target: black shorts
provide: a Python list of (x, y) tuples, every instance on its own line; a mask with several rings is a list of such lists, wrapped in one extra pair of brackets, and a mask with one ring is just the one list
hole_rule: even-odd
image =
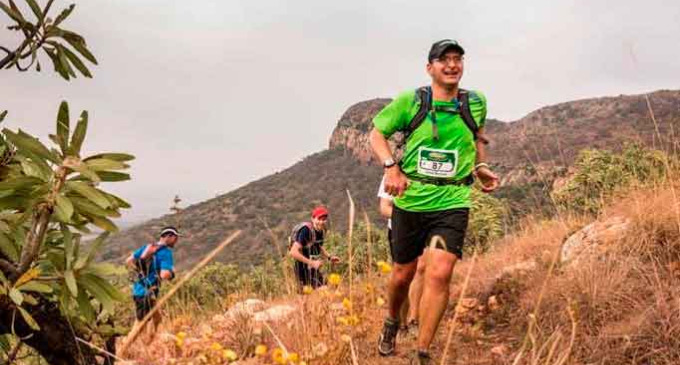
[(148, 295), (143, 297), (133, 297), (135, 304), (136, 312), (136, 316), (137, 320), (141, 321), (152, 309), (155, 305), (156, 301), (155, 296)]
[(295, 273), (301, 288), (305, 286), (310, 286), (315, 289), (325, 285), (325, 279), (323, 275), (319, 270), (313, 269), (309, 269), (307, 265), (303, 264), (296, 260), (295, 265)]
[[(462, 253), (468, 222), (469, 208), (462, 208), (432, 212), (411, 212), (400, 209), (394, 206), (392, 217), (392, 237), (391, 248), (392, 258), (395, 263), (404, 264), (412, 262), (420, 256), (433, 237), (437, 235), (443, 238), (447, 251), (455, 254), (458, 258), (462, 258)], [(443, 248), (440, 244), (437, 248)]]

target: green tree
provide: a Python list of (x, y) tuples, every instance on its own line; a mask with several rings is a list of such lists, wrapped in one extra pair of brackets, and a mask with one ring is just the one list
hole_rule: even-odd
[[(32, 348), (51, 365), (97, 364), (96, 353), (90, 347), (81, 345), (78, 341), (110, 341), (120, 330), (114, 327), (110, 317), (114, 312), (114, 302), (125, 298), (106, 278), (117, 270), (109, 265), (94, 262), (95, 255), (104, 243), (109, 233), (118, 230), (110, 218), (120, 217), (120, 210), (131, 207), (124, 200), (101, 189), (101, 183), (129, 180), (129, 175), (124, 172), (133, 156), (121, 153), (102, 153), (85, 157), (81, 152), (88, 126), (88, 112), (83, 110), (73, 128), (67, 102), (62, 102), (57, 113), (55, 133), (49, 136), (52, 143), (48, 145), (23, 130), (3, 129), (0, 134), (0, 361), (12, 363), (17, 352), (11, 349), (24, 344)], [(74, 68), (87, 77), (92, 76), (80, 59), (66, 44), (92, 63), (97, 62), (88, 50), (82, 37), (60, 27), (74, 9), (73, 5), (64, 10), (53, 20), (48, 15), (54, 0), (49, 0), (42, 9), (35, 0), (25, 0), (25, 8), (30, 10), (35, 19), (29, 20), (13, 0), (8, 3), (0, 1), (0, 8), (14, 24), (8, 28), (21, 34), (24, 40), (14, 48), (0, 47), (6, 54), (0, 61), (0, 70), (15, 68), (24, 72), (33, 66), (40, 71), (39, 51), (44, 51), (52, 61), (56, 72), (67, 80), (76, 76)], [(104, 231), (87, 247), (81, 247), (81, 241), (94, 225)], [(5, 111), (0, 113), (0, 123), (8, 116)]]
[(628, 187), (634, 183), (646, 184), (658, 181), (665, 177), (666, 160), (670, 157), (662, 151), (648, 149), (636, 144), (627, 145), (620, 153), (603, 150), (585, 150), (580, 153), (574, 166), (574, 172), (567, 182), (560, 188), (553, 192), (553, 198), (560, 209), (584, 213), (598, 214), (604, 205), (617, 191)]
[(471, 254), (476, 249), (481, 253), (485, 252), (491, 247), (491, 243), (503, 235), (507, 220), (507, 210), (505, 202), (489, 194), (484, 193), (477, 189), (473, 189), (471, 194), (472, 204), (464, 249), (467, 254)]
[(93, 64), (97, 64), (97, 60), (89, 50), (84, 38), (75, 32), (64, 29), (62, 25), (75, 9), (74, 3), (64, 9), (53, 19), (48, 16), (55, 0), (48, 0), (44, 7), (40, 7), (36, 0), (24, 0), (31, 14), (21, 10), (13, 0), (8, 2), (0, 1), (0, 8), (10, 19), (14, 23), (7, 28), (20, 34), (23, 40), (13, 47), (0, 46), (0, 51), (5, 53), (4, 57), (0, 55), (0, 70), (14, 68), (20, 71), (27, 71), (34, 67), (37, 71), (41, 71), (40, 51), (47, 55), (57, 73), (67, 80), (77, 77), (76, 71), (87, 77), (93, 77), (82, 58)]

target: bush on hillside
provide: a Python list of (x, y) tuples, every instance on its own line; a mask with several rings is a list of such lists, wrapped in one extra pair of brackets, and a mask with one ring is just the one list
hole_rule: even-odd
[(581, 152), (575, 164), (575, 172), (566, 185), (553, 193), (553, 197), (558, 207), (566, 211), (585, 213), (598, 214), (606, 203), (616, 192), (635, 184), (649, 184), (660, 181), (665, 175), (665, 163), (668, 155), (661, 151), (649, 149), (633, 143), (619, 153), (602, 150), (589, 149)]

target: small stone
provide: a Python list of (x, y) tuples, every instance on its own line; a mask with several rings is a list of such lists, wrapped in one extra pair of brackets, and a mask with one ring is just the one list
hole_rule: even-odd
[(466, 309), (470, 310), (473, 309), (478, 306), (479, 301), (475, 298), (465, 298), (461, 300), (461, 306)]
[(500, 357), (504, 357), (508, 354), (509, 350), (507, 346), (505, 345), (497, 345), (491, 349), (491, 353), (496, 356)]

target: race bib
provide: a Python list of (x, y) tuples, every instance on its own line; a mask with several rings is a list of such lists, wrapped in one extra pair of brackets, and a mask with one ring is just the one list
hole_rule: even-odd
[(417, 172), (422, 175), (438, 178), (451, 178), (456, 175), (458, 160), (458, 150), (442, 150), (420, 147), (418, 154), (418, 167)]

